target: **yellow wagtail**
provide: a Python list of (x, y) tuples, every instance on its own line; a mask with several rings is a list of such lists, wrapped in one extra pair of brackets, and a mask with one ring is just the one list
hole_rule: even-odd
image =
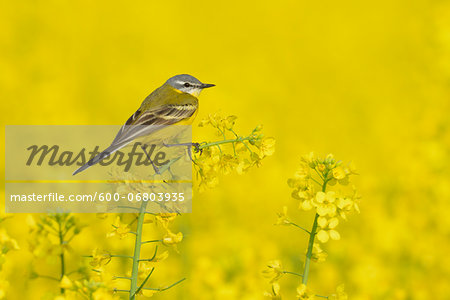
[(184, 74), (177, 75), (169, 79), (160, 87), (153, 91), (150, 95), (145, 98), (140, 107), (127, 121), (122, 127), (109, 147), (97, 155), (75, 171), (73, 175), (83, 171), (107, 157), (116, 151), (124, 147), (137, 138), (141, 137), (152, 136), (156, 132), (168, 125), (187, 125), (192, 123), (198, 112), (198, 100), (197, 98), (203, 89), (215, 86), (214, 84), (206, 84), (201, 82), (191, 75)]

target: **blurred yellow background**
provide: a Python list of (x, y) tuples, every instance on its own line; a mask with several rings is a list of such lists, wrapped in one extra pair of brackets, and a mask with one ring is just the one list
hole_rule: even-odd
[[(185, 236), (178, 253), (174, 251), (150, 283), (165, 285), (185, 276), (188, 280), (168, 291), (155, 295), (154, 299), (261, 299), (270, 286), (260, 273), (269, 260), (281, 258), (290, 270), (301, 270), (307, 238), (295, 228), (274, 226), (276, 214), (285, 204), (294, 212), (297, 206), (286, 183), (295, 171), (301, 155), (313, 151), (321, 154), (334, 153), (336, 158), (356, 163), (359, 174), (356, 184), (362, 195), (361, 214), (351, 216), (349, 221), (340, 225), (341, 240), (328, 243), (325, 248), (330, 256), (325, 263), (312, 265), (309, 286), (323, 294), (331, 294), (339, 283), (345, 283), (350, 299), (450, 299), (450, 240), (450, 123), (450, 1), (276, 1), (138, 1), (129, 2), (107, 1), (1, 1), (0, 6), (0, 88), (2, 125), (35, 124), (123, 124), (151, 91), (175, 74), (188, 73), (218, 86), (201, 94), (198, 120), (217, 111), (238, 116), (237, 128), (243, 135), (262, 123), (267, 135), (277, 139), (276, 153), (260, 166), (241, 176), (224, 176), (216, 188), (194, 195), (194, 213), (179, 217), (177, 227)], [(28, 280), (32, 256), (28, 250), (28, 229), (24, 222), (26, 215), (18, 214), (0, 224), (19, 244), (20, 250), (8, 253), (1, 277), (9, 281), (8, 299), (39, 299), (49, 291), (58, 292), (57, 283), (44, 279)], [(114, 219), (101, 220), (92, 215), (76, 215), (87, 226), (71, 244), (71, 264), (75, 265), (96, 246), (131, 252), (133, 239), (123, 241), (105, 238)], [(294, 297), (298, 279), (289, 277), (282, 281), (282, 292), (289, 300)], [(295, 217), (300, 225), (310, 228), (313, 217), (312, 213), (298, 212)], [(59, 266), (33, 262), (35, 268), (46, 274), (55, 274)], [(209, 132), (194, 125), (194, 140), (203, 141)]]

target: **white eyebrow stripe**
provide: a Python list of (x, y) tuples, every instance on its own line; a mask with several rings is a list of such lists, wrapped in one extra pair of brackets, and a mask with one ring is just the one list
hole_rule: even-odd
[[(194, 83), (188, 82), (191, 86), (192, 87), (197, 88), (201, 88), (201, 83)], [(176, 81), (177, 85), (178, 84), (182, 85), (187, 82), (183, 81)]]

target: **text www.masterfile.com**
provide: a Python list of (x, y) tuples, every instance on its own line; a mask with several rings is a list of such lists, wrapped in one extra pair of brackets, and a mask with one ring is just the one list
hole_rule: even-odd
[(67, 195), (58, 193), (51, 192), (51, 193), (42, 194), (38, 193), (20, 194), (10, 194), (10, 202), (93, 202), (98, 201), (103, 202), (120, 201), (127, 200), (131, 202), (136, 201), (138, 202), (143, 201), (162, 202), (173, 201), (177, 201), (181, 202), (184, 201), (184, 193), (129, 193), (125, 194), (119, 193), (102, 192), (102, 193), (97, 192), (89, 194), (71, 194)]

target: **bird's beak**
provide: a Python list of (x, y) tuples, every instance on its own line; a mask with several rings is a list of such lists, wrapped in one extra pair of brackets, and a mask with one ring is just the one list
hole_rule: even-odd
[(207, 88), (213, 87), (216, 85), (214, 84), (208, 84), (202, 83), (201, 86), (202, 89)]

